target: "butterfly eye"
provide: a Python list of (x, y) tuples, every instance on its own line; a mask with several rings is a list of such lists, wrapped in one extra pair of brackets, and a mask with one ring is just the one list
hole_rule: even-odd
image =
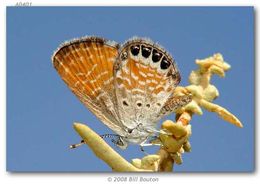
[(165, 70), (165, 69), (169, 68), (169, 67), (171, 64), (171, 62), (169, 61), (164, 57), (162, 60), (160, 65), (161, 69)]
[(162, 54), (158, 52), (158, 51), (154, 49), (153, 52), (152, 59), (154, 63), (155, 61), (155, 63), (159, 61), (161, 59), (162, 55)]
[(137, 56), (139, 52), (140, 48), (140, 46), (138, 45), (134, 45), (136, 46), (131, 46), (131, 53), (135, 56)]
[(148, 58), (151, 53), (151, 47), (142, 46), (142, 56), (146, 58)]

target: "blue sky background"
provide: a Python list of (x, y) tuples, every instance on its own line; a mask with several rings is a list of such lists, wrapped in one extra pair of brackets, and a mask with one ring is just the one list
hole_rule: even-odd
[[(254, 171), (254, 114), (255, 110), (254, 87), (255, 66), (254, 59), (254, 11), (252, 7), (209, 8), (175, 7), (143, 7), (139, 8), (133, 7), (122, 8), (84, 7), (32, 7), (28, 8), (8, 7), (7, 12), (7, 171), (14, 171), (103, 171), (111, 171), (109, 167), (95, 156), (86, 145), (75, 150), (69, 150), (67, 146), (81, 140), (72, 128), (73, 122), (77, 121), (87, 124), (99, 134), (112, 133), (109, 129), (98, 120), (86, 109), (68, 89), (56, 72), (51, 63), (51, 55), (61, 42), (66, 40), (87, 35), (101, 36), (121, 43), (133, 36), (148, 37), (164, 46), (175, 58), (182, 75), (181, 85), (187, 85), (189, 73), (197, 68), (193, 60), (204, 58), (218, 52), (222, 53), (225, 59), (232, 67), (224, 79), (214, 76), (212, 80), (220, 92), (220, 97), (214, 102), (230, 110), (243, 122), (244, 128), (240, 129), (222, 120), (213, 113), (205, 111), (203, 116), (194, 116), (192, 120), (192, 135), (190, 141), (192, 145), (192, 152), (183, 155), (183, 164), (174, 166), (176, 172), (230, 172), (241, 172)], [(128, 160), (145, 156), (137, 146), (130, 146), (126, 151), (116, 150)], [(152, 153), (157, 149), (147, 147), (146, 151)], [(174, 118), (173, 114), (170, 118)]]

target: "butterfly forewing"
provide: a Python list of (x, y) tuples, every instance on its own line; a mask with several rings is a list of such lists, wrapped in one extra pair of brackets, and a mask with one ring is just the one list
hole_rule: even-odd
[(118, 134), (123, 134), (121, 123), (118, 117), (117, 109), (115, 98), (116, 100), (113, 79), (113, 68), (114, 62), (118, 54), (118, 45), (112, 42), (108, 42), (104, 39), (93, 37), (87, 38), (74, 40), (68, 43), (63, 44), (55, 53), (53, 56), (53, 65), (61, 77), (67, 85), (86, 107), (91, 111), (105, 124)]

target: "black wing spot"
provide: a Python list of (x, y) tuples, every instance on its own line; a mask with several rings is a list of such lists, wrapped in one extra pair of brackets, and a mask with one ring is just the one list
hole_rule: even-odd
[(146, 58), (148, 58), (150, 56), (151, 52), (151, 47), (142, 46), (142, 56)]
[(142, 103), (137, 103), (137, 106), (140, 107), (142, 106)]
[(160, 54), (156, 49), (153, 50), (152, 59), (154, 63), (159, 62), (162, 56), (161, 52)]
[(135, 46), (131, 46), (130, 51), (131, 49), (131, 53), (135, 56), (137, 56), (139, 53), (140, 49), (140, 45), (133, 45)]
[(171, 64), (171, 62), (166, 59), (166, 58), (165, 56), (162, 60), (160, 65), (161, 69), (166, 70), (164, 69), (168, 69)]
[(123, 101), (123, 105), (125, 106), (129, 106), (129, 104), (125, 101)]
[(124, 51), (121, 55), (121, 60), (126, 60), (128, 57), (128, 55), (126, 51)]

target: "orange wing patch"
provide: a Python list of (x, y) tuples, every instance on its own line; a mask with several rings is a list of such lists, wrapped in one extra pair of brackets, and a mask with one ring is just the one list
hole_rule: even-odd
[[(112, 82), (113, 74), (113, 62), (117, 55), (117, 50), (109, 46), (102, 45), (99, 43), (87, 42), (82, 43), (76, 43), (72, 45), (66, 46), (60, 49), (55, 55), (53, 60), (54, 66), (62, 78), (72, 90), (79, 86), (82, 88), (84, 87), (86, 95), (90, 97), (91, 99), (95, 99), (99, 94), (101, 89), (107, 88)], [(105, 58), (106, 60), (102, 59)]]
[(114, 77), (113, 76), (113, 65), (118, 53), (118, 47), (107, 44), (102, 38), (88, 38), (83, 40), (76, 40), (62, 46), (53, 56), (53, 65), (61, 77), (74, 94), (79, 98), (82, 103), (110, 128), (119, 134), (122, 133), (122, 127), (118, 126), (114, 126), (114, 123), (121, 123), (116, 110), (115, 99), (115, 92), (113, 88)]

